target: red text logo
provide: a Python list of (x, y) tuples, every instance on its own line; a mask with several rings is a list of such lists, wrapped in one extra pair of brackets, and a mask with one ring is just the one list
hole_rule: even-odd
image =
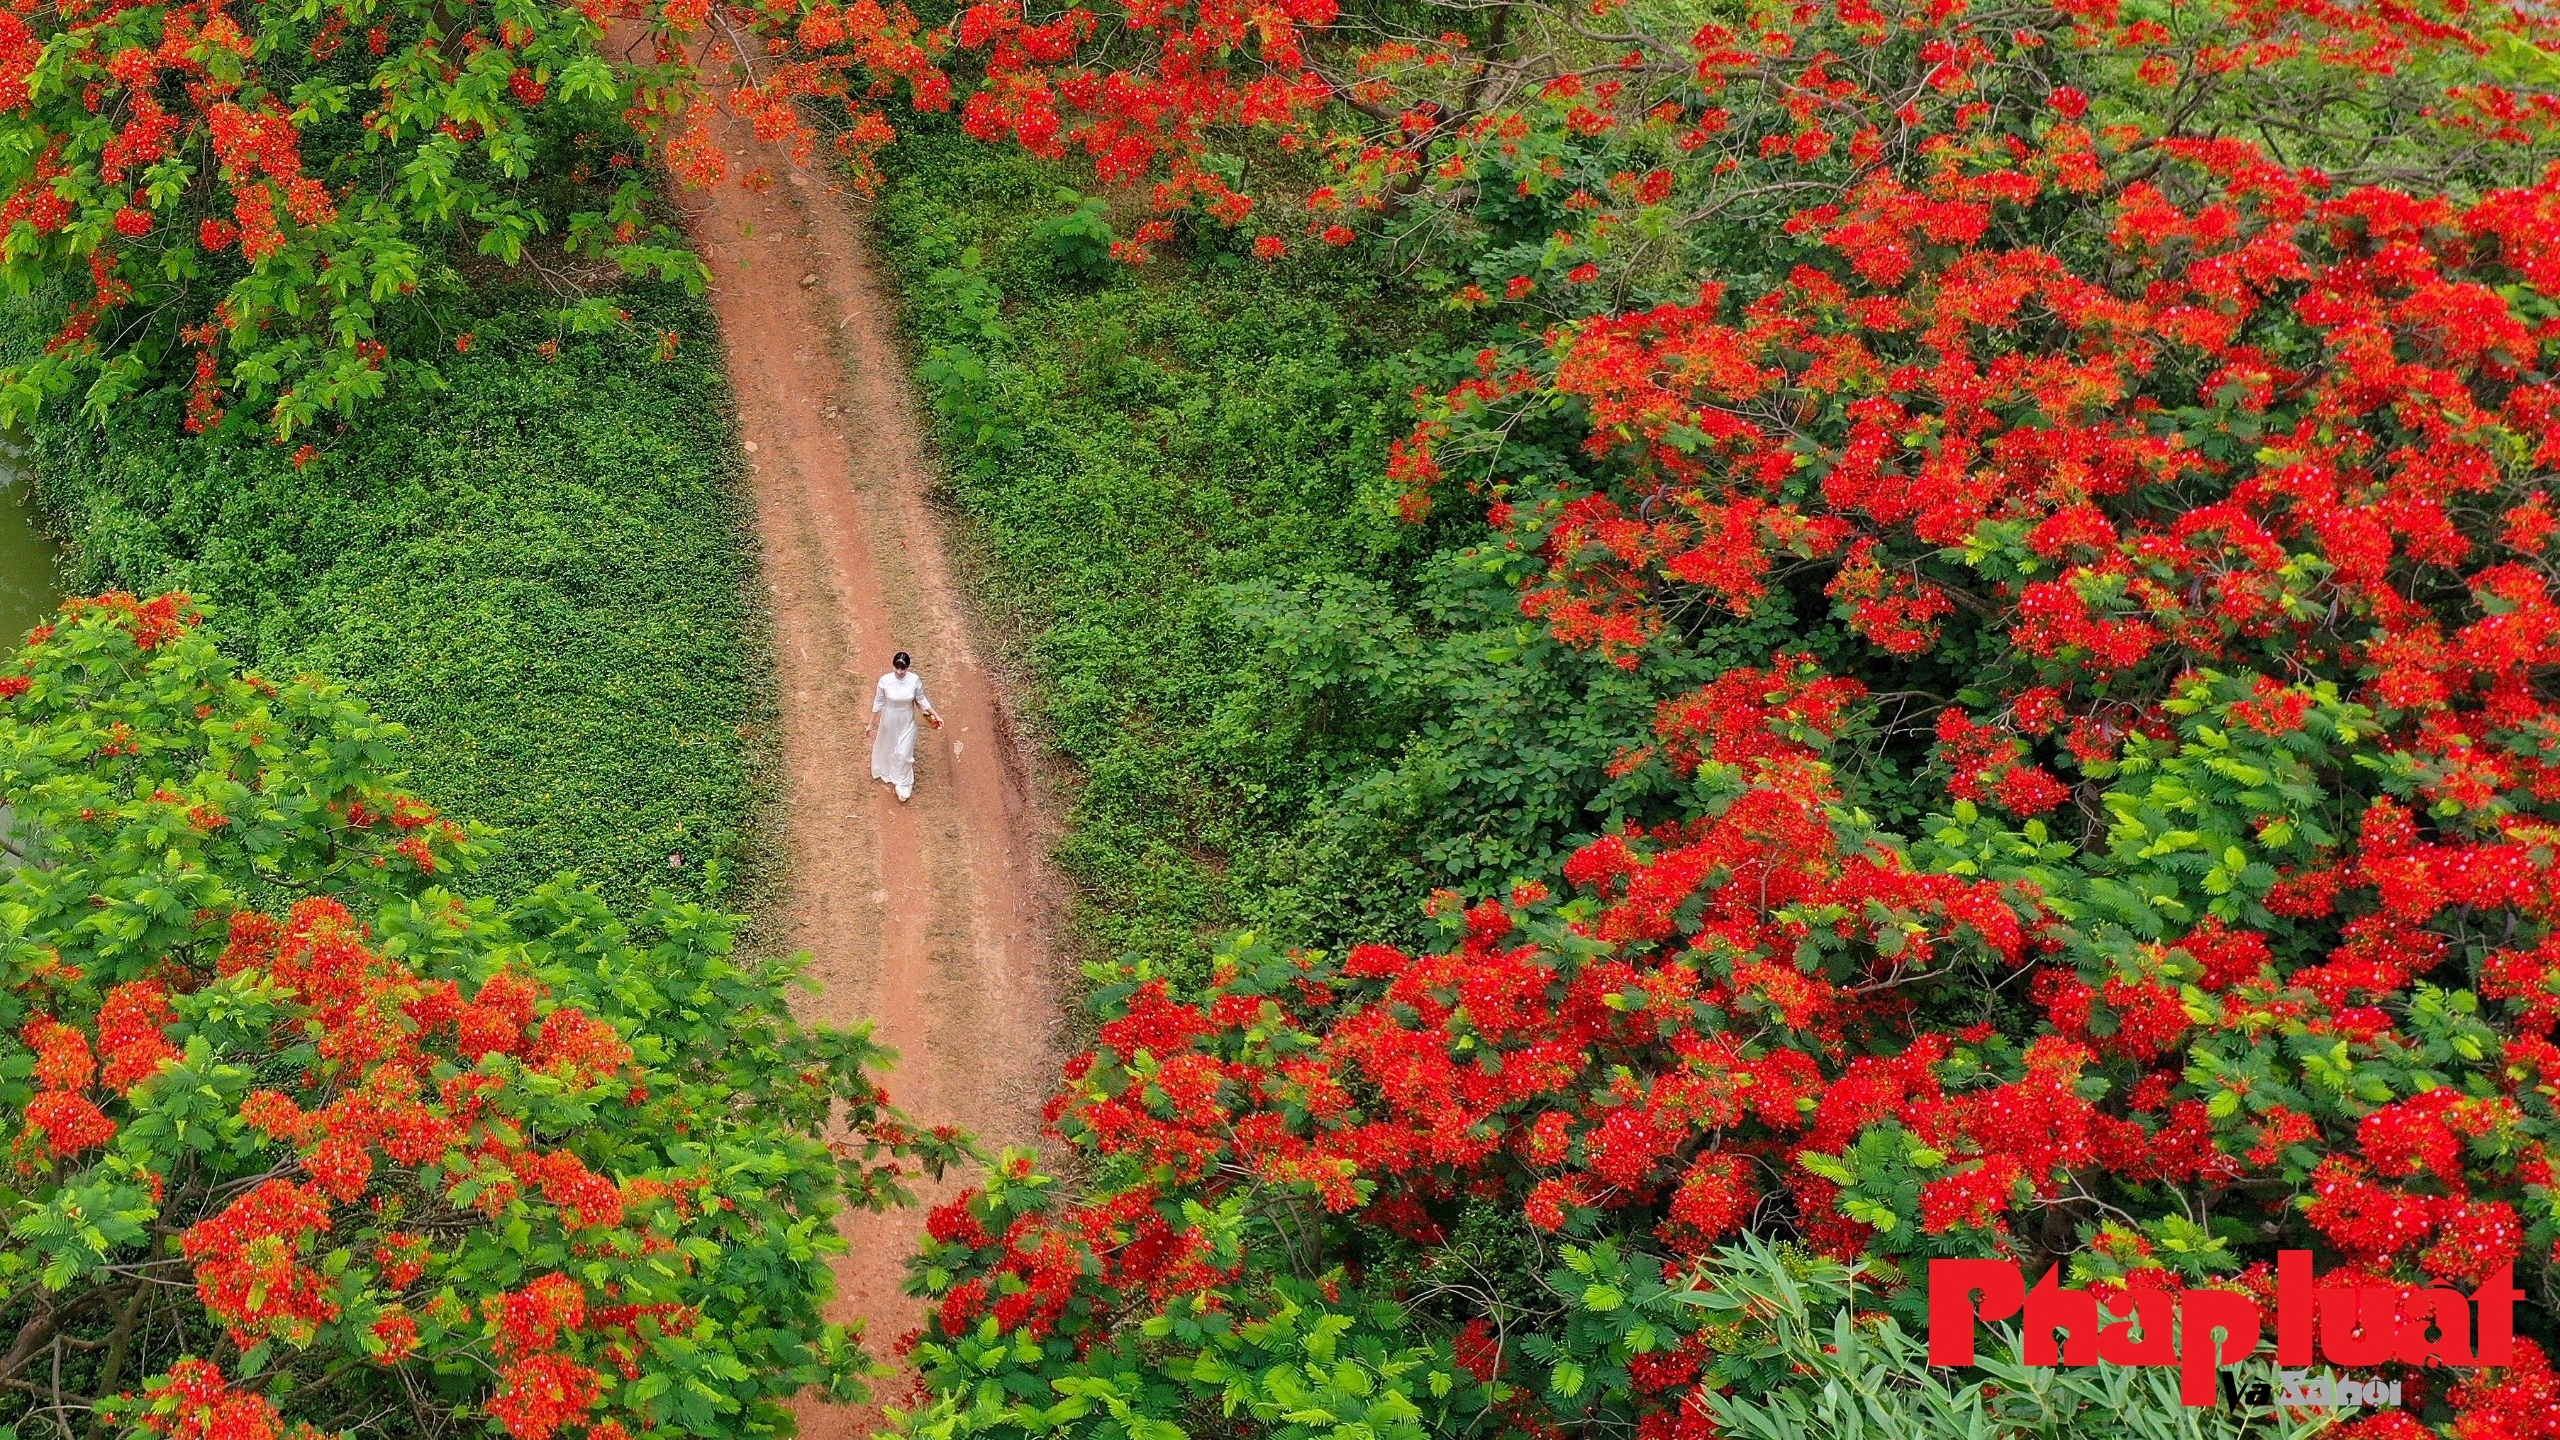
[[(2014, 1261), (1940, 1259), (1929, 1265), (1928, 1342), (1931, 1365), (1961, 1366), (1975, 1363), (1975, 1322), (2025, 1318), (2024, 1360), (2028, 1365), (2179, 1365), (2182, 1404), (2210, 1406), (2217, 1396), (2216, 1372), (2255, 1353), (2263, 1334), (2259, 1304), (2249, 1294), (2220, 1289), (2126, 1290), (2106, 1297), (2060, 1285), (2056, 1266), (2029, 1291)], [(2279, 1252), (2274, 1343), (2278, 1365), (2299, 1368), (2313, 1364), (2316, 1332), (2318, 1358), (2348, 1369), (2386, 1365), (2500, 1366), (2511, 1362), (2513, 1345), (2513, 1265), (2501, 1266), (2468, 1297), (2452, 1289), (2341, 1288), (2314, 1285), (2310, 1251)]]

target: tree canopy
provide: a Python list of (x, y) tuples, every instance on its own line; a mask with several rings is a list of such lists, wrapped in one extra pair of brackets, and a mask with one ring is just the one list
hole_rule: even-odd
[(10, 866), (0, 885), (0, 1125), (9, 1151), (0, 1404), (41, 1426), (115, 1423), (178, 1440), (337, 1432), (397, 1415), (404, 1434), (493, 1424), (516, 1437), (775, 1434), (784, 1401), (810, 1384), (855, 1394), (870, 1368), (847, 1335), (821, 1318), (840, 1207), (892, 1204), (907, 1178), (958, 1154), (953, 1136), (910, 1132), (873, 1079), (886, 1058), (862, 1033), (803, 1029), (785, 1008), (792, 967), (737, 954), (738, 918), (671, 895), (624, 919), (566, 877), (506, 906), (466, 892), (487, 838), (399, 788), (399, 732), (323, 679), (276, 681), (234, 666), (186, 599), (111, 596), (69, 604), (0, 678), (0, 791), (10, 808)]

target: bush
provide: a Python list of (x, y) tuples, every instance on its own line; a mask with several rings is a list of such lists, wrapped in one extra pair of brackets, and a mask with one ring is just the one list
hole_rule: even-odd
[(1054, 199), (1066, 212), (1040, 221), (1029, 233), (1032, 245), (1045, 247), (1051, 264), (1062, 277), (1085, 283), (1096, 283), (1108, 277), (1116, 267), (1112, 251), (1117, 238), (1107, 218), (1106, 201), (1061, 188)]
[(800, 1386), (854, 1387), (863, 1367), (843, 1334), (820, 1319), (840, 1204), (888, 1205), (917, 1164), (938, 1169), (952, 1145), (901, 1126), (868, 1073), (885, 1058), (861, 1033), (802, 1030), (784, 1003), (792, 971), (734, 955), (735, 918), (661, 895), (630, 921), (565, 883), (506, 908), (457, 892), (487, 853), (476, 833), (393, 786), (387, 768), (404, 735), (322, 680), (277, 683), (226, 661), (186, 600), (73, 602), (0, 679), (0, 795), (11, 808), (14, 863), (1, 883), (0, 1124), (15, 1166), (0, 1264), (10, 1402), (67, 1422), (88, 1407), (153, 1435), (263, 1437), (304, 1422), (326, 1432), (403, 1410), (485, 1418), (510, 1435), (770, 1435)]

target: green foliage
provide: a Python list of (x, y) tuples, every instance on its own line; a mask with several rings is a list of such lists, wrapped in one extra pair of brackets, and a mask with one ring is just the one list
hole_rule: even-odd
[[(2042, 821), (2001, 822), (1962, 802), (1932, 825), (1918, 855), (1941, 872), (2039, 884), (2052, 912), (2103, 937), (2113, 951), (2126, 952), (2137, 942), (2167, 939), (2207, 919), (2282, 932), (2288, 925), (2265, 906), (2279, 874), (2331, 849), (2355, 821), (2336, 782), (2342, 773), (2385, 769), (2387, 762), (2371, 745), (2385, 733), (2369, 707), (2342, 699), (2336, 685), (2323, 681), (2309, 690), (2299, 727), (2274, 736), (2232, 717), (2255, 693), (2241, 680), (2206, 670), (2188, 674), (2160, 707), (2175, 734), (2129, 737), (2120, 759), (2092, 763), (2084, 772), (2105, 782), (2103, 831), (2093, 822), (2087, 844), (2055, 839)], [(2407, 797), (2416, 788), (2406, 782), (2388, 787)]]
[[(1480, 1379), (1459, 1361), (1450, 1337), (1417, 1327), (1405, 1307), (1335, 1272), (1316, 1278), (1266, 1277), (1243, 1304), (1186, 1302), (1146, 1318), (1108, 1350), (1088, 1352), (1063, 1338), (1003, 1327), (993, 1312), (950, 1342), (926, 1341), (913, 1356), (937, 1398), (930, 1408), (902, 1419), (917, 1440), (952, 1440), (981, 1435), (1053, 1436), (1078, 1440), (1180, 1440), (1199, 1434), (1248, 1433), (1271, 1440), (1429, 1440), (1482, 1433), (1508, 1387)], [(973, 1223), (998, 1227), (1052, 1203), (1051, 1182), (1010, 1157), (966, 1208)], [(1187, 1216), (1194, 1236), (1214, 1263), (1234, 1262), (1241, 1211), (1194, 1207)]]
[[(2029, 1367), (2016, 1326), (1990, 1326), (1973, 1369), (1932, 1369), (1924, 1342), (1886, 1307), (1890, 1275), (1749, 1235), (1685, 1267), (1613, 1241), (1548, 1243), (1533, 1293), (1498, 1299), (1483, 1288), (1482, 1249), (1460, 1242), (1405, 1265), (1389, 1256), (1355, 1282), (1339, 1270), (1311, 1278), (1261, 1271), (1133, 1318), (1099, 1348), (1004, 1321), (1003, 1301), (955, 1336), (926, 1340), (915, 1352), (935, 1403), (899, 1419), (922, 1440), (1034, 1436), (1078, 1440), (1166, 1440), (1238, 1434), (1289, 1440), (1498, 1435), (1527, 1393), (1578, 1434), (1632, 1434), (1646, 1398), (1693, 1376), (1721, 1434), (1754, 1440), (2303, 1440), (2331, 1423), (2325, 1416), (2281, 1422), (2265, 1409), (2184, 1408), (2174, 1367)], [(1001, 1168), (982, 1192), (938, 1222), (949, 1233), (995, 1232), (1058, 1207), (1057, 1184), (1025, 1163)], [(1202, 1264), (1233, 1266), (1258, 1219), (1233, 1195), (1216, 1208), (1185, 1206)], [(946, 1303), (1035, 1299), (1009, 1278), (993, 1289), (954, 1290)], [(939, 1288), (935, 1267), (959, 1253), (929, 1241), (920, 1277)], [(1464, 1280), (1439, 1271), (1462, 1250), (1474, 1251)], [(2235, 1378), (2272, 1381), (2273, 1371), (2254, 1363)]]
[(1659, 704), (1791, 640), (1788, 607), (1659, 643), (1633, 671), (1556, 641), (1544, 626), (1521, 616), (1512, 580), (1524, 561), (1516, 550), (1468, 546), (1441, 549), (1416, 563), (1405, 586), (1388, 588), (1356, 574), (1324, 574), (1299, 587), (1247, 582), (1227, 592), (1235, 613), (1264, 648), (1257, 665), (1266, 703), (1297, 723), (1317, 751), (1325, 781), (1283, 840), (1237, 858), (1238, 884), (1253, 887), (1245, 913), (1292, 940), (1415, 939), (1424, 931), (1418, 902), (1436, 887), (1488, 895), (1551, 870), (1575, 844), (1631, 815), (1683, 804), (1684, 791), (1654, 769), (1615, 774), (1613, 762), (1647, 741)]
[(1656, 705), (1740, 661), (1762, 661), (1780, 643), (1824, 651), (1831, 627), (1797, 623), (1782, 599), (1754, 619), (1669, 638), (1635, 671), (1561, 645), (1520, 615), (1514, 584), (1530, 556), (1454, 542), (1399, 520), (1383, 487), (1386, 441), (1405, 425), (1403, 394), (1468, 364), (1423, 301), (1348, 260), (1319, 254), (1278, 272), (1236, 254), (1110, 270), (1098, 287), (1063, 253), (1053, 169), (922, 126), (883, 158), (891, 178), (879, 215), (924, 347), (918, 369), (979, 559), (978, 588), (1024, 632), (1046, 730), (1083, 778), (1062, 858), (1089, 898), (1081, 919), (1092, 951), (1196, 961), (1204, 934), (1247, 921), (1295, 943), (1411, 934), (1422, 897), (1445, 884), (1486, 891), (1547, 869), (1576, 842), (1652, 798), (1649, 779), (1613, 780), (1610, 762), (1648, 738)]
[(1051, 261), (1062, 276), (1083, 283), (1099, 283), (1115, 269), (1111, 249), (1117, 237), (1107, 218), (1107, 203), (1099, 198), (1084, 196), (1063, 187), (1056, 194), (1057, 203), (1068, 208), (1066, 213), (1040, 221), (1028, 234), (1032, 244), (1046, 247)]
[(936, 408), (955, 501), (971, 524), (980, 592), (1026, 632), (1047, 732), (1084, 776), (1064, 863), (1098, 897), (1083, 918), (1098, 948), (1188, 956), (1200, 930), (1232, 919), (1236, 897), (1222, 872), (1228, 857), (1284, 828), (1311, 790), (1303, 723), (1268, 711), (1255, 637), (1222, 592), (1229, 583), (1340, 570), (1371, 574), (1393, 563), (1397, 527), (1362, 496), (1397, 420), (1398, 357), (1344, 322), (1343, 302), (1298, 294), (1242, 261), (1202, 269), (1165, 285), (1119, 272), (1096, 291), (1058, 269), (1052, 242), (1056, 184), (1048, 167), (926, 128), (892, 149), (880, 220), (925, 346), (923, 380)]
[[(564, 342), (554, 364), (534, 352), (552, 332), (520, 295), (482, 296), (474, 351), (445, 362), (454, 389), (433, 399), (393, 395), (301, 469), (278, 447), (176, 438), (174, 418), (137, 407), (102, 437), (67, 421), (37, 430), (40, 502), (68, 550), (63, 579), (71, 590), (180, 588), (222, 604), (243, 656), (275, 673), (329, 671), (412, 732), (413, 783), (434, 800), (494, 825), (509, 838), (484, 879), (492, 893), (519, 896), (556, 871), (574, 869), (625, 902), (698, 873), (701, 859), (726, 856), (752, 891), (766, 867), (751, 826), (772, 756), (770, 674), (726, 389), (706, 312), (667, 288), (634, 288), (617, 297), (633, 313), (633, 331)], [(664, 331), (682, 335), (672, 359), (654, 358)]]
[(1002, 318), (1002, 292), (984, 270), (980, 250), (970, 246), (961, 251), (953, 264), (932, 269), (924, 278), (925, 297), (920, 308), (930, 341), (916, 372), (931, 400), (945, 440), (970, 459), (983, 478), (1019, 443), (1020, 431), (992, 385), (986, 354), (998, 352), (1013, 336)]
[(883, 1110), (874, 1071), (888, 1059), (861, 1031), (804, 1031), (788, 1012), (794, 969), (737, 955), (738, 919), (661, 892), (626, 920), (590, 892), (556, 881), (510, 907), (460, 893), (486, 856), (484, 840), (397, 788), (401, 731), (324, 678), (279, 682), (236, 668), (182, 603), (73, 602), (0, 688), (0, 789), (18, 858), (0, 885), (0, 1140), (15, 1158), (0, 1260), (0, 1371), (10, 1404), (72, 1408), (145, 1389), (141, 1425), (164, 1434), (233, 1385), (228, 1434), (272, 1435), (277, 1414), (331, 1431), (386, 1413), (484, 1415), (528, 1435), (576, 1418), (671, 1435), (771, 1435), (803, 1385), (856, 1391), (865, 1364), (822, 1315), (840, 1207), (893, 1204), (910, 1157), (935, 1171), (956, 1152)]
[[(987, 1433), (1053, 1434), (1103, 1440), (1174, 1440), (1218, 1426), (1247, 1424), (1270, 1440), (1415, 1440), (1470, 1433), (1494, 1391), (1456, 1365), (1447, 1346), (1417, 1343), (1404, 1312), (1384, 1300), (1338, 1302), (1325, 1298), (1326, 1286), (1284, 1279), (1251, 1321), (1206, 1314), (1158, 1318), (1142, 1348), (1073, 1367), (1043, 1366), (1053, 1398), (1013, 1399), (1020, 1386), (989, 1379), (976, 1386), (976, 1405), (965, 1411), (940, 1408), (912, 1429), (923, 1440)], [(1015, 1361), (1040, 1358), (1038, 1345), (988, 1338), (954, 1347), (934, 1346), (936, 1366), (966, 1365), (999, 1375)]]
[(2014, 1327), (1980, 1347), (1978, 1367), (1963, 1371), (1934, 1370), (1926, 1364), (1926, 1343), (1889, 1315), (1858, 1307), (1858, 1268), (1752, 1239), (1723, 1251), (1689, 1299), (1699, 1307), (1715, 1357), (1710, 1377), (1727, 1391), (1710, 1400), (1721, 1432), (1738, 1440), (1903, 1440), (1919, 1436), (1985, 1440), (2295, 1440), (2329, 1427), (2326, 1416), (2283, 1422), (2266, 1412), (2244, 1417), (2223, 1406), (2187, 1410), (2179, 1404), (2177, 1372), (2172, 1367), (2032, 1367), (2023, 1363)]
[[(431, 364), (493, 266), (584, 264), (701, 287), (702, 267), (651, 205), (625, 114), (670, 108), (659, 93), (672, 67), (607, 54), (601, 11), (504, 3), (458, 7), (400, 0), (353, 9), (291, 4), (209, 22), (174, 6), (28, 8), (0, 26), (0, 81), (16, 98), (0, 114), (0, 189), (8, 193), (0, 283), (46, 300), (52, 343), (0, 366), (0, 418), (14, 424), (68, 399), (93, 423), (111, 423), (134, 397), (191, 388), (190, 429), (220, 425), (228, 408), (279, 438), (299, 438), (393, 389), (390, 349), (425, 391), (451, 380)], [(587, 294), (550, 309), (554, 324), (586, 332), (613, 327), (616, 307)]]

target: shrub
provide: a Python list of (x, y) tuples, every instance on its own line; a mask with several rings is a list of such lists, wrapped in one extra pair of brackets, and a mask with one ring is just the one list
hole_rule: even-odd
[(1117, 238), (1107, 218), (1107, 203), (1098, 197), (1085, 197), (1072, 190), (1060, 188), (1055, 199), (1067, 212), (1046, 218), (1033, 227), (1029, 238), (1034, 245), (1044, 247), (1052, 265), (1068, 279), (1087, 284), (1098, 282), (1110, 273)]
[(771, 1434), (791, 1393), (813, 1383), (849, 1392), (865, 1368), (843, 1331), (820, 1320), (839, 1204), (893, 1204), (905, 1176), (955, 1154), (949, 1138), (908, 1132), (868, 1073), (886, 1058), (860, 1033), (802, 1030), (784, 1007), (789, 967), (745, 964), (732, 953), (736, 919), (663, 897), (626, 922), (589, 894), (553, 885), (506, 912), (446, 887), (471, 874), (485, 842), (396, 786), (399, 732), (318, 679), (279, 683), (228, 664), (185, 599), (112, 597), (71, 603), (0, 681), (0, 792), (11, 806), (13, 866), (0, 886), (6, 1051), (0, 1054), (0, 1121), (15, 1168), (0, 1267), (13, 1334), (0, 1368), (31, 1405), (65, 1416), (90, 1406), (153, 1435), (267, 1436), (290, 1424), (337, 1430), (386, 1409), (480, 1415), (514, 1437)]

